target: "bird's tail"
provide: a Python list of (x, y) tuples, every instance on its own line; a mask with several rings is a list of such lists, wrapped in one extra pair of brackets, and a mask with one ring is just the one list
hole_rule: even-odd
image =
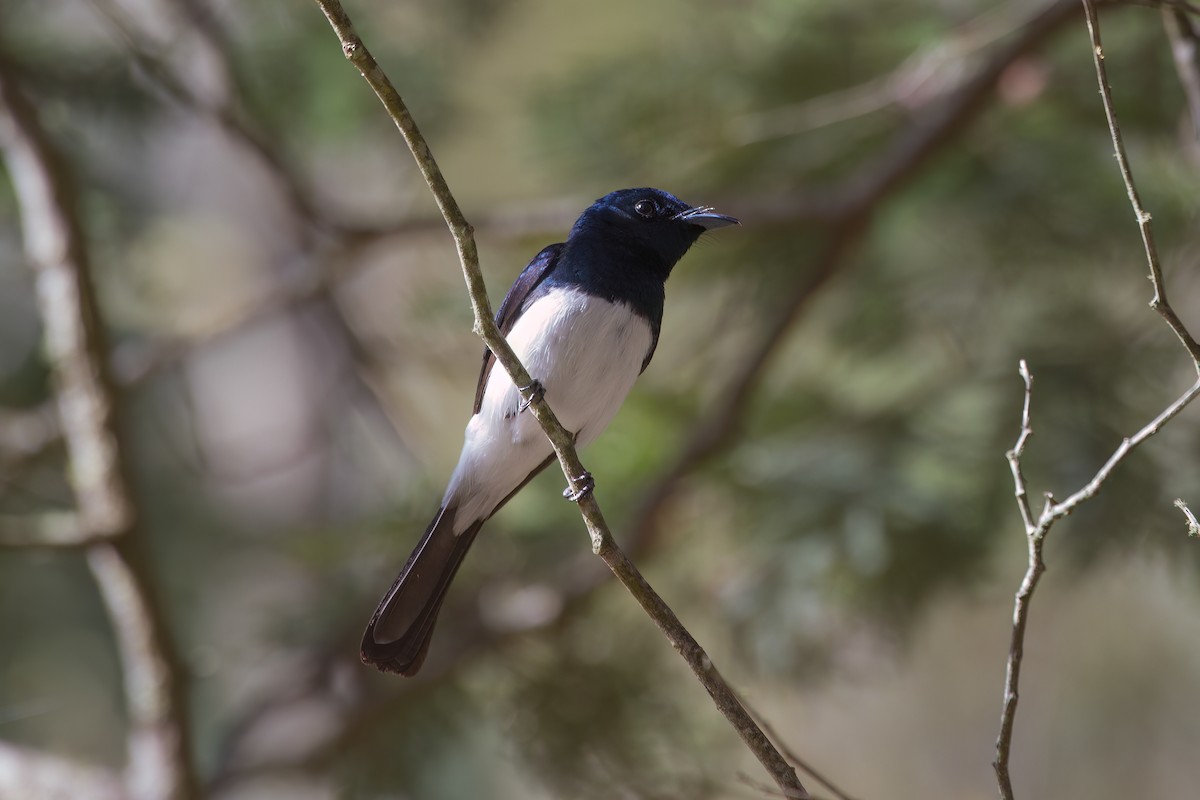
[(426, 656), (437, 617), (452, 580), (484, 521), (479, 519), (459, 534), (454, 534), (454, 507), (448, 506), (440, 509), (388, 592), (378, 606), (363, 636), (360, 654), (362, 661), (385, 671), (411, 676), (419, 670)]

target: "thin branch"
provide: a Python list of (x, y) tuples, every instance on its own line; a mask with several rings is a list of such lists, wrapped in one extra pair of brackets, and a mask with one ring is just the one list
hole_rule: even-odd
[[(1017, 703), (1025, 634), (1031, 597), (1045, 568), (1042, 553), (1045, 538), (1055, 523), (1075, 510), (1079, 505), (1095, 496), (1117, 468), (1136, 447), (1158, 432), (1169, 421), (1200, 395), (1200, 378), (1191, 387), (1132, 437), (1124, 439), (1107, 461), (1086, 485), (1063, 501), (1058, 503), (1048, 492), (1043, 509), (1034, 525), (1027, 526), (1028, 562), (1027, 571), (1015, 596), (1013, 624), (1006, 673), (1000, 732), (997, 739), (995, 767), (1002, 799), (1013, 800), (1013, 793), (1009, 771), (1009, 763)], [(1028, 503), (1024, 496), (1024, 481), (1020, 469), (1020, 454), (1014, 450), (1016, 463), (1013, 467), (1014, 481), (1023, 519)], [(1029, 430), (1025, 418), (1020, 437), (1025, 439)], [(1031, 378), (1026, 384), (1026, 409), (1029, 401)]]
[[(1014, 599), (1014, 611), (1006, 673), (1000, 729), (997, 739), (994, 765), (1000, 795), (1005, 800), (1014, 800), (1010, 771), (1010, 759), (1026, 630), (1032, 596), (1045, 569), (1042, 553), (1045, 539), (1054, 524), (1097, 494), (1116, 469), (1138, 446), (1157, 433), (1200, 394), (1200, 378), (1181, 395), (1134, 435), (1124, 439), (1088, 483), (1059, 503), (1048, 493), (1042, 510), (1034, 524), (1027, 498), (1025, 482), (1020, 463), (1025, 444), (1032, 433), (1029, 420), (1032, 380), (1023, 360), (1020, 373), (1025, 382), (1025, 397), (1020, 433), (1015, 448), (1008, 454), (1019, 508), (1026, 530), (1028, 549), (1028, 567)], [(1082, 0), (1100, 94), (1119, 167), (1139, 228), (1155, 294), (1151, 304), (1176, 335), (1200, 375), (1200, 348), (1168, 302), (1148, 212), (1143, 208), (1128, 161), (1112, 101), (1097, 18), (1092, 0)]]
[(1185, 501), (1181, 498), (1177, 498), (1173, 504), (1184, 514), (1188, 530), (1189, 537), (1200, 537), (1200, 522)]
[[(407, 107), (354, 29), (338, 0), (316, 0), (339, 38), (344, 54), (356, 66), (375, 92), (403, 136), (453, 236), (471, 298), (475, 319), (474, 328), (518, 387), (530, 386), (532, 380), (495, 325), (480, 267), (472, 229), (458, 205)], [(582, 496), (579, 506), (592, 540), (592, 547), (671, 641), (739, 735), (783, 790), (804, 798), (808, 795), (795, 772), (748, 715), (705, 652), (631, 562), (615, 544), (593, 493)], [(554, 448), (569, 484), (578, 494), (587, 473), (575, 452), (573, 436), (563, 428), (543, 398), (525, 397)]]
[(1017, 504), (1028, 535), (1034, 530), (1035, 524), (1028, 498), (1026, 484), (1021, 464), (1021, 460), (1028, 440), (1033, 433), (1030, 422), (1030, 413), (1032, 394), (1032, 377), (1025, 360), (1021, 358), (1018, 371), (1024, 383), (1024, 400), (1019, 435), (1014, 447), (1006, 455), (1012, 474)]
[[(1028, 556), (1027, 569), (1015, 596), (1012, 628), (1007, 660), (1000, 730), (996, 746), (997, 755), (993, 765), (996, 772), (1002, 799), (1013, 800), (1013, 794), (1009, 766), (1013, 729), (1019, 696), (1018, 692), (1024, 653), (1025, 630), (1027, 626), (1030, 600), (1045, 569), (1042, 553), (1045, 531), (1034, 524), (1029, 505), (1021, 461), (1025, 446), (1032, 433), (1030, 418), (1033, 380), (1026, 363), (1022, 358), (1019, 371), (1024, 383), (1024, 399), (1020, 430), (1015, 446), (1007, 455), (1012, 473), (1017, 501), (1026, 529)], [(1046, 508), (1052, 503), (1052, 498), (1047, 494)]]
[(182, 666), (164, 646), (165, 634), (153, 600), (148, 593), (144, 571), (139, 558), (131, 555), (128, 541), (106, 543), (89, 548), (86, 553), (88, 565), (95, 577), (115, 630), (121, 659), (126, 701), (132, 724), (128, 739), (130, 796), (139, 800), (184, 800), (199, 797), (190, 751), (190, 738), (183, 715), (183, 703), (178, 684)]
[(1048, 510), (1050, 520), (1056, 520), (1069, 514), (1085, 501), (1095, 496), (1103, 485), (1111, 476), (1116, 467), (1139, 445), (1152, 436), (1158, 433), (1161, 428), (1200, 395), (1200, 378), (1148, 424), (1131, 437), (1124, 439), (1103, 466), (1087, 484), (1063, 501), (1052, 506)]
[(1132, 174), (1115, 112), (1106, 69), (1098, 22), (1092, 0), (1082, 0), (1092, 44), (1093, 58), (1099, 88), (1115, 154), (1133, 211), (1139, 226), (1154, 292), (1150, 305), (1159, 313), (1171, 328), (1191, 357), (1196, 371), (1200, 375), (1200, 346), (1187, 330), (1168, 302), (1160, 263), (1151, 225), (1151, 216), (1143, 207)]
[(804, 759), (788, 748), (785, 741), (766, 720), (764, 716), (739, 695), (739, 701), (754, 718), (767, 735), (778, 745), (788, 759), (792, 763), (802, 771), (813, 778), (815, 782), (825, 787), (836, 800), (854, 800), (853, 796), (835, 784), (827, 777), (812, 766)]
[(17, 198), (28, 259), (35, 271), (38, 305), (45, 327), (45, 349), (53, 374), (81, 535), (100, 542), (88, 548), (88, 561), (104, 598), (122, 656), (129, 716), (127, 783), (133, 799), (189, 800), (197, 795), (178, 665), (163, 621), (157, 615), (146, 570), (137, 551), (136, 508), (129, 485), (117, 428), (115, 397), (106, 361), (108, 350), (93, 289), (84, 238), (64, 172), (34, 108), (19, 89), (7, 64), (0, 63), (0, 146)]

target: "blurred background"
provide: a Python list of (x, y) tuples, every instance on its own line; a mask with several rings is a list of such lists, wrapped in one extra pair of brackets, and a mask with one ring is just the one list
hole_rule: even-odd
[[(724, 672), (790, 747), (859, 799), (994, 797), (992, 768), (1014, 592), (1025, 569), (1025, 540), (1004, 455), (1019, 430), (1022, 357), (1036, 378), (1026, 471), (1036, 507), (1044, 490), (1062, 498), (1086, 483), (1113, 450), (1195, 380), (1188, 357), (1153, 311), (1138, 232), (1112, 154), (1078, 2), (730, 0), (357, 2), (346, 10), (411, 107), (476, 232), (494, 304), (535, 251), (561, 238), (586, 204), (616, 187), (652, 185), (743, 218), (743, 227), (707, 237), (673, 273), (658, 354), (607, 433), (583, 455), (613, 531)], [(224, 798), (757, 798), (766, 779), (657, 630), (592, 556), (576, 507), (559, 498), (563, 477), (551, 468), (492, 521), (457, 579), (425, 669), (415, 681), (377, 674), (356, 661), (361, 628), (431, 516), (458, 453), (482, 353), (452, 243), (402, 141), (314, 4), (268, 0), (3, 0), (0, 50), (73, 173), (122, 403), (123, 439), (161, 608), (182, 658), (198, 770), (208, 796)], [(1047, 576), (1033, 606), (1013, 761), (1017, 794), (1027, 797), (1189, 797), (1200, 777), (1200, 554), (1172, 500), (1200, 505), (1200, 415), (1190, 408), (1120, 468), (1101, 494), (1051, 533)], [(124, 763), (127, 714), (115, 641), (94, 583), (77, 551), (0, 549), (0, 740), (116, 770)], [(1199, 148), (1159, 9), (1105, 6), (1101, 18), (1117, 108), (1178, 313), (1200, 329)], [(6, 183), (0, 194), (0, 513), (13, 516), (71, 507), (16, 202)]]

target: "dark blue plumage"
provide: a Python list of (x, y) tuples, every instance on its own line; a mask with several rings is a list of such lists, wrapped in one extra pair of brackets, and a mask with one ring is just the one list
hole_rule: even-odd
[[(705, 230), (738, 223), (705, 207), (692, 207), (660, 189), (621, 189), (598, 200), (578, 217), (565, 243), (550, 245), (537, 254), (511, 287), (497, 313), (497, 325), (533, 377), (543, 386), (547, 402), (582, 447), (594, 439), (611, 420), (638, 374), (649, 364), (659, 338), (664, 304), (664, 284), (676, 263)], [(521, 395), (506, 374), (494, 369), (494, 356), (485, 351), (471, 419), (467, 425), (462, 453), (438, 512), (369, 623), (362, 642), (361, 659), (384, 670), (414, 675), (424, 660), (436, 618), (451, 581), (482, 524), (554, 458), (549, 444), (531, 414), (523, 414)]]

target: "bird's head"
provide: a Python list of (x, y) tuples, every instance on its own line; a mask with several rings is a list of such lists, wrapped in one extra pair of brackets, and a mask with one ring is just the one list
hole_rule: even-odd
[(708, 207), (693, 207), (664, 191), (652, 188), (637, 188), (614, 191), (599, 199), (582, 214), (572, 230), (572, 236), (591, 234), (651, 250), (664, 261), (669, 270), (706, 230), (741, 223), (735, 218), (720, 214)]

